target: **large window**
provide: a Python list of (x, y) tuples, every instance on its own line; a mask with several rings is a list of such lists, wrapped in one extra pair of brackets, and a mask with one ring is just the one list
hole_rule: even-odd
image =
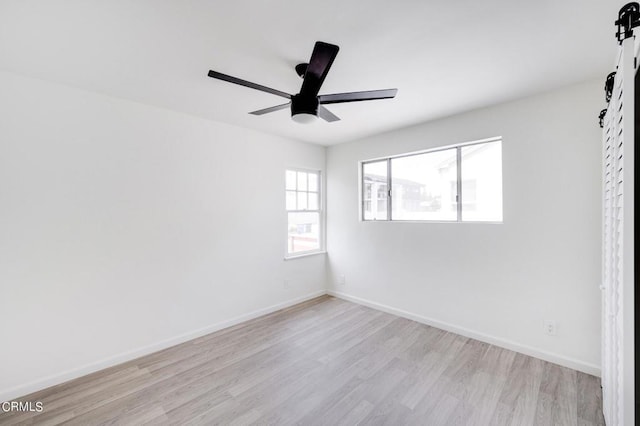
[(296, 256), (320, 251), (322, 247), (321, 240), (321, 198), (320, 191), (321, 187), (320, 172), (315, 171), (293, 170), (286, 170), (286, 207), (288, 219), (287, 224), (287, 256)]
[(368, 221), (479, 221), (502, 222), (502, 150), (500, 138), (487, 141), (464, 144), (440, 149), (362, 162), (361, 174), (362, 180), (361, 185), (362, 219)]

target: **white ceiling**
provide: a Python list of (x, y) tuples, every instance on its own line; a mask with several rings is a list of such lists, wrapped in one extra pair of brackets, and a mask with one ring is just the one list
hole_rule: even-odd
[[(617, 45), (613, 23), (624, 0), (485, 0), (481, 1), (411, 0), (325, 0), (321, 1), (263, 0), (243, 1), (147, 0), (0, 0), (0, 69), (31, 76), (309, 142), (330, 145), (598, 77), (603, 79), (612, 68)], [(395, 99), (329, 106), (343, 121), (302, 125), (291, 121), (287, 110), (254, 117), (247, 112), (283, 103), (279, 97), (208, 78), (206, 73), (211, 69), (295, 94), (302, 83), (292, 67), (308, 60), (316, 40), (338, 44), (341, 49), (320, 93), (396, 88), (400, 91)]]

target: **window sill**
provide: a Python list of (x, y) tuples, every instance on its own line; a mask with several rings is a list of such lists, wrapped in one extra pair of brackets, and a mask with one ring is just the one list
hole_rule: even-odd
[(328, 252), (324, 251), (315, 251), (313, 252), (306, 253), (296, 254), (298, 255), (285, 256), (284, 259), (285, 261), (297, 259), (307, 257), (319, 255), (324, 255)]

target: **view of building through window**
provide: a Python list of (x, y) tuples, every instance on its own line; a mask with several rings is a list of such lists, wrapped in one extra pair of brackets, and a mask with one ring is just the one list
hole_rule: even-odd
[(427, 221), (485, 221), (498, 222), (502, 221), (502, 164), (501, 139), (488, 142), (469, 144), (427, 152), (394, 157), (362, 163), (362, 220)]
[(388, 168), (387, 161), (381, 161), (363, 164), (363, 193), (364, 215), (364, 220), (387, 220), (387, 197), (388, 199), (387, 172)]
[[(434, 152), (391, 159), (392, 205), (392, 220), (457, 220), (457, 210), (455, 184), (457, 175), (456, 148)], [(454, 183), (454, 193), (451, 192), (451, 183)]]
[(319, 172), (292, 170), (286, 170), (286, 207), (288, 219), (287, 228), (287, 255), (293, 255), (317, 251), (321, 249), (320, 183), (320, 176)]

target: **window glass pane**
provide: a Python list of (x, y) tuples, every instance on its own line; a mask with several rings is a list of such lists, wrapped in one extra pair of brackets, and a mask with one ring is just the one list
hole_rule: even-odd
[(308, 173), (308, 189), (309, 191), (318, 192), (318, 174), (314, 173)]
[(303, 210), (307, 209), (307, 193), (305, 192), (298, 192), (297, 195), (297, 209), (299, 210)]
[(462, 221), (502, 221), (502, 168), (501, 141), (461, 147), (462, 205)]
[(296, 188), (296, 173), (295, 171), (287, 170), (286, 173), (286, 189), (289, 190), (295, 190)]
[(305, 212), (303, 213), (288, 213), (288, 238), (287, 245), (289, 254), (311, 251), (320, 249), (319, 213), (315, 212)]
[(307, 206), (309, 210), (318, 210), (318, 194), (316, 193), (308, 193), (308, 206)]
[(391, 159), (392, 183), (392, 220), (457, 220), (456, 188), (457, 184), (457, 168), (456, 149), (446, 150)]
[(303, 172), (297, 172), (297, 190), (300, 191), (306, 191), (307, 189), (307, 173)]
[(286, 191), (286, 209), (289, 210), (296, 210), (296, 192), (294, 191)]
[(363, 216), (364, 220), (387, 220), (387, 200), (388, 196), (387, 179), (387, 161), (382, 161), (363, 164)]

